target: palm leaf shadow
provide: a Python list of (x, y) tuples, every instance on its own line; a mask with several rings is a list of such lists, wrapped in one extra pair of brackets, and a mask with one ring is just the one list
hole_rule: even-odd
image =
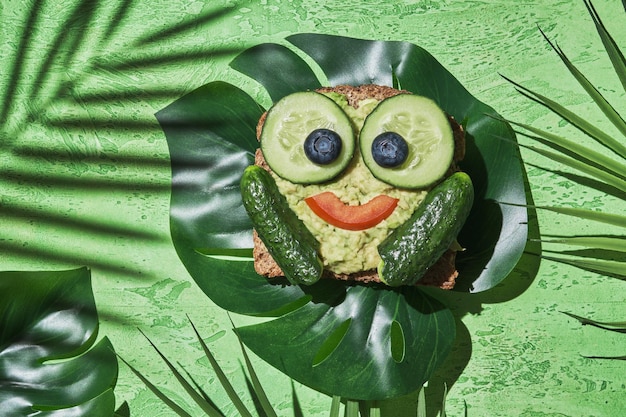
[(45, 0), (36, 0), (26, 21), (23, 26), (22, 36), (20, 38), (15, 55), (12, 68), (6, 72), (6, 81), (8, 81), (2, 95), (2, 107), (0, 111), (0, 123), (4, 126), (8, 119), (9, 112), (13, 105), (13, 98), (18, 87), (18, 82), (21, 78), (22, 69), (26, 58), (26, 53), (27, 47), (30, 43), (34, 33), (34, 29), (38, 22), (41, 8)]
[[(0, 241), (0, 252), (27, 261), (83, 265), (121, 274), (133, 280), (151, 276), (126, 260), (100, 256), (106, 248), (119, 244), (119, 238), (131, 240), (136, 247), (168, 241), (169, 231), (156, 231), (95, 213), (67, 215), (63, 205), (70, 201), (97, 201), (115, 193), (168, 197), (170, 182), (158, 178), (169, 178), (170, 164), (166, 153), (152, 155), (125, 147), (121, 150), (109, 142), (102, 144), (99, 135), (101, 131), (127, 136), (161, 133), (153, 114), (131, 117), (120, 111), (120, 117), (114, 119), (96, 110), (103, 107), (134, 108), (138, 104), (173, 100), (186, 93), (186, 86), (151, 86), (133, 85), (123, 90), (110, 88), (112, 84), (127, 85), (128, 72), (141, 73), (155, 68), (168, 70), (166, 64), (202, 65), (213, 58), (239, 53), (243, 48), (230, 45), (214, 47), (196, 35), (228, 18), (235, 7), (212, 8), (196, 16), (181, 13), (177, 23), (138, 33), (134, 39), (117, 39), (134, 8), (142, 4), (136, 1), (100, 2), (76, 0), (67, 4), (64, 13), (48, 13), (54, 2), (47, 0), (34, 0), (17, 7), (9, 26), (14, 28), (7, 40), (15, 47), (4, 51), (0, 76), (0, 151), (7, 162), (0, 170), (3, 193), (0, 203), (0, 217), (11, 226)], [(22, 230), (33, 227), (42, 230), (63, 230), (78, 241), (90, 241), (89, 250), (78, 251), (41, 240), (26, 242)], [(197, 47), (157, 55), (152, 51), (160, 44), (185, 36), (201, 41)], [(60, 137), (64, 146), (60, 147), (50, 139), (34, 143), (28, 132), (34, 126), (45, 133), (45, 138)], [(103, 166), (119, 167), (136, 175), (131, 178), (107, 174)], [(42, 204), (36, 197), (41, 194), (66, 196), (62, 202)], [(102, 83), (93, 82), (105, 76), (107, 84), (98, 88)], [(10, 195), (10, 189), (27, 191)]]

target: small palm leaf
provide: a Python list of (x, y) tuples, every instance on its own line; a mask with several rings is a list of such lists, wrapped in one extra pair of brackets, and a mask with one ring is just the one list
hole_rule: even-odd
[(555, 257), (544, 255), (545, 259), (559, 262), (567, 264), (586, 270), (609, 276), (613, 276), (619, 279), (626, 280), (626, 275), (624, 269), (624, 261), (614, 261), (603, 259), (585, 259), (577, 258)]
[(341, 397), (335, 395), (335, 396), (332, 397), (332, 401), (331, 406), (329, 417), (339, 417), (340, 410), (341, 404)]
[(621, 214), (607, 213), (588, 209), (554, 206), (533, 206), (533, 207), (579, 218), (585, 220), (589, 220), (599, 222), (618, 227), (626, 227), (626, 216)]
[[(158, 348), (150, 339), (145, 337), (165, 363), (179, 383), (191, 397), (207, 417), (224, 417), (224, 414), (188, 373), (187, 375), (188, 381), (174, 365)], [(192, 321), (188, 318), (199, 342), (211, 366), (217, 375), (218, 381), (241, 416), (253, 416), (237, 393), (199, 333)], [(272, 406), (258, 378), (243, 344), (240, 339), (240, 345), (247, 369), (252, 382), (252, 395), (259, 400), (261, 407), (259, 414), (265, 417), (276, 417), (277, 413)], [(131, 371), (169, 408), (180, 417), (191, 417), (190, 413), (169, 397), (142, 373), (126, 360), (118, 355), (119, 359), (128, 366)], [(344, 412), (343, 417), (382, 417), (381, 407), (377, 401), (363, 401), (346, 399), (344, 403)], [(329, 417), (340, 417), (342, 402), (341, 396), (333, 395), (331, 401)], [(426, 416), (426, 400), (423, 386), (419, 392), (416, 407), (417, 417)], [(292, 382), (293, 417), (305, 417), (300, 406), (293, 381)], [(445, 417), (445, 401), (447, 394), (447, 387), (444, 388), (441, 408), (439, 417)], [(122, 407), (118, 411), (122, 412)]]
[[(603, 96), (599, 91), (568, 58), (558, 45), (552, 42), (542, 30), (541, 32), (544, 38), (558, 55), (569, 71), (589, 95), (611, 123), (624, 135), (626, 135), (626, 122), (614, 108)], [(609, 37), (608, 44), (612, 47), (610, 51), (608, 50), (610, 56), (614, 62), (614, 66), (620, 79), (626, 71), (626, 61), (614, 41)], [(608, 36), (607, 31), (600, 31), (601, 37), (603, 33)], [(599, 28), (605, 28), (600, 22)], [(592, 7), (588, 1), (587, 3), (588, 7)]]
[[(188, 382), (182, 374), (177, 369), (172, 362), (167, 359), (167, 358), (145, 334), (143, 334), (158, 354), (166, 364), (175, 378), (197, 405), (210, 417), (222, 417), (222, 413), (213, 407), (211, 403), (206, 400), (202, 394), (196, 390), (192, 383)], [(233, 387), (225, 386), (227, 390)], [(210, 355), (209, 360), (214, 359)], [(217, 363), (211, 362), (213, 366)], [(223, 382), (221, 378), (219, 382)], [(218, 366), (219, 371), (221, 371)], [(247, 415), (243, 417), (248, 417)]]

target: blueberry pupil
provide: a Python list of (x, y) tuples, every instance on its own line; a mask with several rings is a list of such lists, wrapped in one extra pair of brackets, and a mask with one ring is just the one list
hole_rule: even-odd
[(304, 143), (304, 150), (307, 157), (310, 160), (314, 163), (323, 165), (328, 164), (336, 160), (339, 156), (342, 144), (341, 139), (337, 133), (328, 129), (316, 129), (308, 135)]
[(408, 158), (408, 145), (402, 136), (394, 132), (386, 132), (377, 136), (372, 143), (372, 155), (375, 162), (380, 166), (390, 168), (399, 166)]
[(332, 142), (328, 137), (324, 136), (317, 138), (314, 142), (314, 146), (317, 152), (322, 153), (328, 153), (332, 151), (334, 147)]
[(397, 145), (393, 143), (387, 141), (381, 144), (383, 156), (387, 158), (393, 158), (395, 159), (399, 150)]

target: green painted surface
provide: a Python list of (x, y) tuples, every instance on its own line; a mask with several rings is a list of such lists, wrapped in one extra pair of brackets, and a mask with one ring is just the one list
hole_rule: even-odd
[[(0, 144), (0, 267), (4, 270), (59, 269), (87, 265), (92, 269), (94, 290), (101, 321), (100, 334), (108, 336), (118, 352), (176, 398), (189, 403), (138, 329), (144, 330), (168, 356), (177, 359), (225, 405), (229, 416), (238, 415), (219, 388), (185, 318), (187, 313), (208, 339), (217, 359), (242, 393), (245, 389), (239, 350), (228, 316), (199, 290), (178, 259), (168, 236), (170, 170), (166, 142), (153, 114), (183, 94), (212, 80), (225, 80), (246, 89), (267, 106), (269, 101), (260, 88), (226, 66), (240, 49), (265, 41), (284, 43), (283, 37), (298, 32), (317, 32), (374, 39), (410, 41), (427, 49), (475, 95), (507, 118), (580, 137), (578, 133), (542, 108), (519, 95), (499, 74), (503, 74), (598, 120), (602, 118), (539, 34), (537, 24), (560, 45), (623, 114), (625, 97), (610, 73), (610, 66), (582, 1), (405, 1), (397, 4), (368, 1), (164, 1), (140, 2), (118, 9), (124, 2), (102, 1), (79, 9), (73, 26), (58, 27), (80, 2), (0, 2), (1, 23), (0, 78), (4, 115)], [(626, 408), (626, 362), (584, 359), (583, 355), (625, 355), (625, 335), (582, 326), (560, 312), (566, 311), (603, 321), (626, 320), (625, 282), (544, 260), (535, 276), (523, 261), (501, 286), (479, 296), (455, 296), (455, 311), (463, 324), (452, 357), (431, 382), (427, 391), (434, 410), (443, 382), (449, 383), (448, 415), (461, 416), (466, 402), (469, 416), (619, 416)], [(540, 168), (555, 165), (528, 151), (522, 150), (535, 203), (591, 208), (624, 213), (624, 202)], [(133, 416), (165, 416), (171, 413), (122, 365), (116, 392), (118, 402), (128, 401)], [(280, 415), (291, 415), (291, 381), (259, 360), (253, 361)], [(611, 229), (540, 211), (537, 218), (543, 233), (609, 233)], [(624, 48), (626, 14), (620, 1), (599, 0), (594, 3), (618, 43)], [(331, 399), (295, 384), (304, 416), (327, 416)], [(385, 405), (389, 416), (403, 416), (413, 396)], [(68, 50), (57, 46), (81, 34), (87, 37)], [(231, 317), (237, 326), (257, 320), (237, 315)], [(35, 20), (28, 13), (43, 3)], [(71, 86), (57, 94), (56, 87)]]

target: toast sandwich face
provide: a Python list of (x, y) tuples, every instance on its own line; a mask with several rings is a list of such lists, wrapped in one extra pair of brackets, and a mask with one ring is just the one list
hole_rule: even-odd
[[(282, 164), (278, 158), (269, 165), (265, 153), (274, 152), (263, 145), (264, 129), (275, 129), (274, 125), (265, 126), (271, 116), (272, 108), (260, 118), (257, 128), (257, 137), (262, 143), (255, 156), (255, 164), (271, 173), (281, 194), (285, 197), (290, 207), (316, 238), (319, 243), (320, 256), (324, 264), (324, 278), (371, 283), (381, 282), (377, 269), (380, 259), (377, 246), (395, 229), (408, 220), (435, 184), (458, 170), (457, 162), (464, 158), (465, 145), (463, 128), (451, 117), (445, 116), (454, 141), (449, 162), (442, 170), (440, 177), (435, 183), (424, 186), (404, 187), (404, 177), (398, 175), (401, 186), (394, 185), (395, 178), (387, 179), (386, 174), (395, 175), (405, 166), (411, 166), (410, 155), (408, 161), (398, 162), (377, 159), (378, 164), (387, 164), (380, 175), (372, 168), (373, 162), (367, 160), (370, 149), (374, 150), (380, 138), (371, 141), (366, 135), (376, 136), (364, 131), (365, 120), (388, 98), (410, 93), (385, 86), (366, 85), (357, 87), (349, 86), (325, 87), (315, 91), (334, 102), (347, 117), (356, 144), (351, 154), (338, 173), (310, 183), (306, 179), (306, 166)], [(457, 246), (452, 244), (428, 269), (418, 281), (417, 285), (431, 285), (446, 289), (452, 288), (458, 275), (455, 266)], [(282, 269), (274, 260), (267, 247), (255, 231), (254, 236), (254, 263), (256, 272), (268, 278), (284, 276)], [(372, 145), (362, 146), (361, 140), (370, 140)], [(332, 137), (324, 146), (333, 147)], [(281, 172), (274, 172), (270, 165), (280, 168)], [(299, 178), (300, 168), (304, 171), (303, 180)], [(389, 144), (396, 150), (392, 137)], [(335, 168), (331, 162), (328, 169)], [(339, 152), (347, 150), (345, 145)], [(308, 118), (316, 118), (309, 113)], [(320, 130), (325, 130), (322, 122)], [(316, 165), (324, 165), (323, 160)], [(408, 155), (417, 153), (411, 150)]]

